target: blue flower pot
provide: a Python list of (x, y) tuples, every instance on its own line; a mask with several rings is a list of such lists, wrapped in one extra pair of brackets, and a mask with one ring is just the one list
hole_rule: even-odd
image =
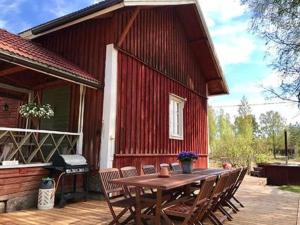
[(55, 185), (54, 180), (55, 179), (43, 179), (41, 183), (39, 188), (42, 189), (53, 189)]
[(181, 162), (182, 165), (182, 169), (183, 173), (187, 174), (191, 174), (193, 170), (193, 162), (191, 161), (185, 161)]

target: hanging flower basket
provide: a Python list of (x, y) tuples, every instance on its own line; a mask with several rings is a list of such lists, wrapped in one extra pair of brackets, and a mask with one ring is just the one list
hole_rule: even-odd
[(177, 157), (180, 162), (181, 162), (183, 173), (192, 173), (193, 169), (193, 162), (198, 159), (198, 155), (192, 152), (184, 151), (180, 153), (179, 153)]
[(41, 105), (36, 103), (26, 103), (28, 104), (21, 105), (19, 109), (19, 112), (22, 117), (27, 118), (48, 119), (49, 119), (54, 116), (54, 112), (50, 105), (48, 104)]

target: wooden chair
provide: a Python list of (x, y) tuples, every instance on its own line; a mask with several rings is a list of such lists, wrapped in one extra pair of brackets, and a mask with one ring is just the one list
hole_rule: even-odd
[[(110, 225), (117, 224), (117, 225), (121, 224), (120, 220), (128, 211), (130, 214), (126, 219), (127, 222), (134, 218), (134, 213), (135, 199), (128, 196), (127, 192), (126, 191), (123, 187), (122, 185), (114, 184), (110, 182), (111, 180), (121, 178), (120, 173), (118, 169), (113, 168), (111, 169), (101, 169), (99, 172), (101, 184), (102, 191), (104, 195), (109, 208), (113, 217), (113, 220), (108, 224)], [(118, 215), (114, 210), (115, 207), (119, 208), (123, 208), (123, 209)], [(110, 198), (110, 194), (114, 196), (114, 199)]]
[(211, 197), (207, 210), (205, 217), (206, 217), (215, 225), (222, 225), (222, 223), (217, 216), (215, 216), (214, 212), (215, 212), (219, 203), (226, 184), (229, 178), (230, 172), (226, 172), (222, 174), (221, 174), (218, 180), (212, 193)]
[[(133, 167), (129, 166), (128, 167), (124, 167), (120, 169), (121, 174), (123, 178), (130, 177), (139, 176), (138, 172), (136, 168), (137, 167)], [(128, 186), (123, 188), (126, 188), (130, 196), (132, 197), (131, 192), (132, 194), (132, 190), (136, 187)]]
[(171, 166), (172, 171), (176, 173), (177, 172), (178, 173), (182, 172), (182, 169), (179, 163), (175, 162), (177, 163), (172, 163), (170, 164)]
[[(239, 176), (231, 192), (228, 197), (228, 201), (233, 205), (234, 205), (231, 200), (231, 199), (235, 200), (243, 209), (244, 206), (235, 196), (236, 193), (240, 187), (240, 186), (242, 183), (248, 171), (248, 169), (247, 168), (243, 168), (239, 175)], [(239, 211), (237, 207), (236, 209), (238, 211)]]
[(143, 165), (142, 169), (144, 174), (147, 175), (156, 174), (157, 172), (154, 165)]
[(172, 225), (174, 224), (173, 220), (179, 218), (183, 219), (181, 225), (194, 224), (201, 224), (201, 221), (204, 216), (206, 212), (210, 197), (216, 180), (216, 176), (212, 176), (207, 178), (203, 181), (198, 195), (194, 199), (186, 198), (178, 199), (178, 200), (166, 206), (163, 210), (163, 217), (167, 224)]
[(160, 165), (160, 169), (165, 168), (167, 168), (170, 172), (171, 170), (171, 168), (169, 164), (165, 163), (161, 163)]
[(231, 215), (226, 210), (223, 206), (227, 206), (232, 209), (235, 213), (237, 212), (234, 206), (232, 206), (228, 200), (229, 196), (233, 189), (241, 172), (241, 169), (235, 169), (230, 172), (229, 177), (221, 195), (218, 204), (216, 205), (216, 209), (219, 209), (224, 216), (229, 220), (231, 220), (233, 219)]

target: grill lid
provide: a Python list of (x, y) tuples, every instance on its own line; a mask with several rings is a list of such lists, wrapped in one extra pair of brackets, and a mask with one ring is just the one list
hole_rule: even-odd
[(87, 162), (85, 158), (81, 155), (56, 155), (56, 157), (54, 157), (53, 164), (53, 166), (80, 166), (87, 165)]

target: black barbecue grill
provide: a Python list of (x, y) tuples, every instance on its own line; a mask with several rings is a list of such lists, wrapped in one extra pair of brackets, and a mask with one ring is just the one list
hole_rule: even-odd
[[(53, 161), (52, 166), (49, 167), (53, 176), (53, 172), (54, 173), (60, 176), (60, 180), (57, 182), (60, 182), (61, 187), (60, 192), (60, 196), (59, 207), (64, 207), (65, 204), (67, 200), (74, 199), (84, 198), (86, 201), (87, 197), (87, 191), (88, 193), (87, 184), (87, 175), (89, 171), (89, 168), (86, 159), (81, 155), (63, 155), (57, 154), (53, 157)], [(65, 193), (65, 189), (65, 177), (67, 176), (73, 176), (73, 188), (72, 192)], [(77, 175), (83, 175), (84, 191), (82, 192), (78, 192), (77, 189)]]

